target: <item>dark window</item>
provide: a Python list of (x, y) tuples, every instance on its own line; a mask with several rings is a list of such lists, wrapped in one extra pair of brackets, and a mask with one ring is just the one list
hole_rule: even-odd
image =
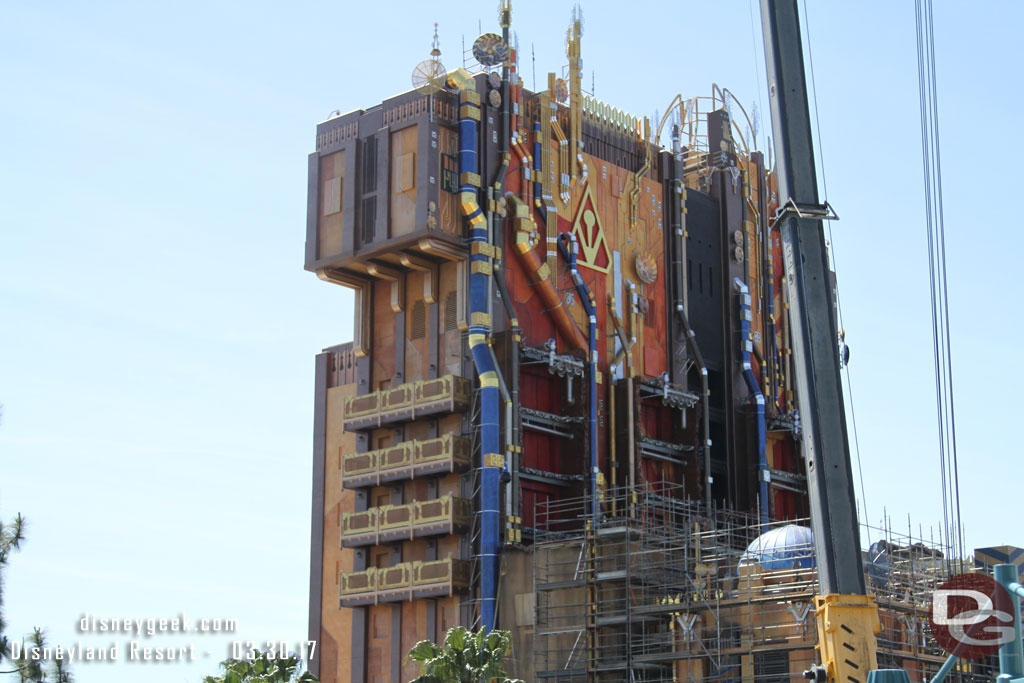
[(372, 243), (374, 239), (377, 198), (374, 196), (364, 198), (361, 203), (362, 239), (364, 244)]
[(455, 156), (447, 154), (442, 154), (442, 188), (443, 190), (454, 194), (458, 192), (458, 169), (457, 160)]
[(789, 669), (789, 654), (785, 651), (755, 653), (754, 659), (755, 679), (760, 683), (788, 683), (791, 679)]
[(370, 137), (365, 139), (363, 149), (363, 192), (365, 193), (377, 191), (377, 141), (376, 137)]

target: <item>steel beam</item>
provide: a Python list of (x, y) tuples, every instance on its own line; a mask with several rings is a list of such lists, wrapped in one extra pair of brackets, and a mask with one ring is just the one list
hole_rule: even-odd
[[(799, 409), (801, 417), (803, 454), (807, 468), (812, 524), (814, 531), (821, 594), (865, 594), (865, 588), (841, 381), (835, 315), (829, 283), (828, 255), (821, 221), (786, 212), (779, 217), (786, 280), (789, 296)], [(796, 0), (761, 0), (761, 9), (779, 188), (780, 206), (793, 201), (797, 207), (815, 207), (819, 204), (798, 12)]]

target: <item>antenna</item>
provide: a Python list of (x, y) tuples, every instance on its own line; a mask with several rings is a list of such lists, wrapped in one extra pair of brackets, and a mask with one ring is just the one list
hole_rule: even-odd
[(508, 58), (508, 47), (502, 36), (495, 33), (486, 33), (479, 36), (474, 42), (472, 46), (472, 53), (474, 57), (479, 63), (485, 67), (495, 67), (505, 62)]
[(447, 71), (439, 59), (441, 52), (439, 46), (438, 25), (435, 21), (432, 46), (430, 59), (424, 60), (415, 66), (411, 76), (412, 85), (422, 94), (431, 95), (444, 87)]

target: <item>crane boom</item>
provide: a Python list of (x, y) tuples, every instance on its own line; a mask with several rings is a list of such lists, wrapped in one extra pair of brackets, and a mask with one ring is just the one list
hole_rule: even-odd
[(879, 616), (873, 597), (866, 595), (841, 381), (836, 322), (829, 277), (828, 253), (821, 219), (828, 218), (831, 210), (819, 203), (797, 0), (760, 0), (781, 210), (776, 219), (780, 229), (786, 284), (788, 288), (803, 456), (805, 460), (820, 591), (815, 603), (822, 668), (809, 671), (807, 676), (822, 680), (863, 683), (876, 665), (876, 634), (879, 629)]

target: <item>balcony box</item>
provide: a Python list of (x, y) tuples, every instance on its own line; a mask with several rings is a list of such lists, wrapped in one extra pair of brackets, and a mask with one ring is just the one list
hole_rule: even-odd
[(378, 534), (378, 508), (371, 508), (365, 511), (343, 514), (341, 522), (341, 546), (346, 547), (353, 547), (375, 545), (379, 545)]
[(413, 599), (430, 597), (449, 596), (466, 592), (470, 585), (470, 562), (448, 558), (447, 559), (429, 562), (414, 562), (413, 581)]
[(374, 569), (340, 575), (339, 588), (341, 606), (350, 607), (387, 602), (399, 602), (424, 598), (448, 596), (466, 593), (470, 587), (470, 562), (451, 558), (436, 561), (403, 563), (388, 568)]
[(441, 412), (455, 412), (459, 410), (464, 410), (468, 407), (471, 397), (471, 383), (468, 379), (451, 375), (447, 375), (436, 379), (424, 380), (416, 383), (416, 393), (415, 397), (417, 413), (422, 414)]
[(342, 455), (342, 484), (344, 488), (352, 489), (379, 485), (386, 482), (408, 480), (431, 475), (466, 471), (471, 466), (470, 441), (449, 433), (439, 438), (422, 441), (408, 441), (386, 449), (361, 453), (347, 453)]
[(341, 605), (348, 607), (375, 604), (377, 589), (376, 576), (378, 569), (371, 568), (363, 571), (348, 573), (342, 572), (339, 576), (339, 593)]
[(415, 454), (414, 465), (414, 474), (419, 477), (439, 473), (460, 472), (469, 469), (471, 462), (470, 450), (471, 446), (469, 440), (451, 434), (447, 434), (439, 438), (418, 442)]
[(378, 569), (377, 576), (377, 602), (388, 602), (405, 601), (411, 599), (413, 574), (413, 563), (402, 563), (389, 568)]
[(376, 485), (379, 481), (379, 451), (370, 451), (362, 453), (347, 453), (342, 456), (342, 478), (346, 488), (354, 488), (362, 486)]
[(426, 501), (418, 501), (413, 503), (413, 528), (416, 536), (459, 533), (468, 530), (471, 522), (472, 508), (470, 501), (462, 498), (456, 498), (450, 495), (438, 499)]
[(378, 417), (380, 412), (380, 397), (378, 391), (369, 394), (347, 398), (344, 405), (343, 418), (346, 429), (357, 429), (367, 427), (377, 426), (379, 421)]
[(449, 494), (441, 498), (425, 501), (417, 501), (404, 505), (387, 505), (363, 511), (343, 514), (341, 522), (341, 546), (346, 547), (364, 547), (414, 538), (467, 532), (471, 524), (472, 506), (469, 500), (455, 497)]
[(416, 441), (409, 441), (380, 451), (379, 462), (379, 475), (378, 483), (411, 479), (413, 475), (413, 470), (415, 447)]
[(379, 543), (393, 542), (406, 539), (410, 540), (414, 537), (413, 526), (413, 510), (411, 505), (390, 506), (381, 506), (378, 518), (379, 530)]
[(406, 422), (426, 416), (464, 411), (468, 408), (471, 398), (472, 384), (468, 379), (452, 375), (448, 375), (439, 378), (408, 383), (396, 387), (346, 399), (343, 411), (344, 429), (353, 431)]
[(382, 415), (387, 415), (387, 422), (402, 422), (414, 419), (415, 414), (414, 405), (415, 383), (406, 383), (392, 389), (385, 390), (380, 392), (381, 398), (380, 410)]

